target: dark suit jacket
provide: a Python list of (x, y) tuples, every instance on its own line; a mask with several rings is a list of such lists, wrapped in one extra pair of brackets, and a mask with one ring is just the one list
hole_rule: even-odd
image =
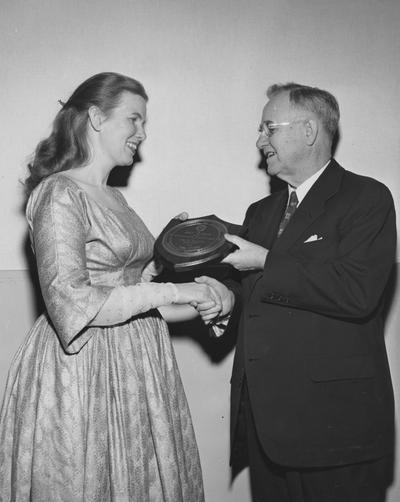
[[(345, 170), (333, 160), (312, 187), (298, 208), (281, 237), (274, 240), (287, 199), (287, 191), (278, 192), (251, 205), (247, 212), (243, 227), (243, 238), (270, 249), (263, 272), (249, 273), (242, 278), (242, 309), (232, 379), (231, 396), (232, 400), (231, 419), (232, 438), (236, 429), (241, 387), (245, 373), (257, 431), (264, 450), (273, 461), (281, 465), (304, 467), (337, 465), (362, 461), (387, 454), (393, 447), (393, 395), (383, 333), (382, 307), (384, 290), (395, 259), (396, 234), (394, 205), (390, 192), (384, 185), (370, 178), (360, 176)], [(312, 236), (317, 236), (318, 240), (304, 242)]]

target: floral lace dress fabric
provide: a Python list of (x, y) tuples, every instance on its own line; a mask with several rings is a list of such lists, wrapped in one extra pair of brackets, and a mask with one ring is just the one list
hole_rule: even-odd
[(153, 238), (141, 220), (127, 205), (120, 192), (114, 189), (122, 211), (112, 211), (99, 205), (74, 182), (60, 173), (49, 177), (34, 191), (28, 204), (27, 215), (33, 247), (36, 255), (41, 287), (47, 310), (36, 322), (12, 362), (0, 416), (0, 502), (199, 502), (204, 500), (200, 463), (190, 415), (165, 321), (153, 310), (118, 325), (104, 328), (86, 326), (96, 315), (114, 287), (140, 283), (142, 268), (152, 255)]

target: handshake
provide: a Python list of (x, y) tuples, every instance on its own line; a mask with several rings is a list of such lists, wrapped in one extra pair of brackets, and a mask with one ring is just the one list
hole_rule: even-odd
[[(227, 315), (232, 311), (234, 305), (235, 299), (233, 292), (227, 288), (224, 284), (211, 277), (205, 276), (195, 278), (193, 282), (175, 283), (169, 283), (173, 288), (170, 303), (177, 305), (189, 305), (195, 308), (205, 324), (210, 324), (214, 319), (218, 319)], [(162, 267), (151, 260), (147, 265), (142, 272), (141, 282), (148, 283), (152, 282), (162, 272)], [(165, 318), (173, 322), (174, 316), (170, 318), (166, 314), (165, 305), (159, 308)], [(183, 321), (188, 319), (179, 319)]]
[(202, 320), (206, 324), (210, 324), (214, 319), (224, 317), (232, 311), (235, 299), (233, 292), (227, 288), (224, 284), (213, 278), (206, 276), (195, 278), (195, 282), (176, 284), (178, 292), (178, 303), (188, 303), (196, 309)]

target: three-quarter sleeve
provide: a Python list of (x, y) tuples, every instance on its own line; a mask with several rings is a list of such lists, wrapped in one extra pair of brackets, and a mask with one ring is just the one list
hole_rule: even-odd
[(93, 332), (93, 328), (86, 327), (96, 315), (108, 297), (112, 288), (107, 286), (92, 285), (86, 265), (86, 252), (85, 248), (89, 223), (86, 216), (85, 206), (79, 192), (60, 177), (53, 176), (47, 179), (33, 192), (27, 206), (27, 215), (33, 248), (35, 253), (41, 289), (47, 311), (66, 353), (77, 353), (88, 340)]

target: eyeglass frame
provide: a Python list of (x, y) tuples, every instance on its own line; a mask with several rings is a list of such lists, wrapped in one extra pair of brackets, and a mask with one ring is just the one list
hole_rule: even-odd
[(263, 121), (260, 125), (258, 129), (258, 132), (260, 135), (263, 134), (269, 138), (270, 137), (282, 126), (287, 126), (297, 122), (304, 122), (310, 119), (297, 119), (292, 121), (286, 122), (277, 122)]

